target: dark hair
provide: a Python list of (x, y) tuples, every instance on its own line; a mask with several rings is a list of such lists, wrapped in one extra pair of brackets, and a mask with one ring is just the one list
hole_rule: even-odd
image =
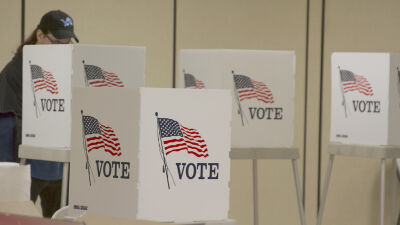
[(43, 31), (42, 32), (45, 34), (47, 34), (50, 32), (46, 29), (41, 29), (37, 27), (26, 40), (22, 43), (21, 43), (17, 49), (16, 53), (18, 53), (22, 52), (23, 47), (26, 45), (33, 45), (37, 43), (37, 34), (36, 34), (39, 29)]

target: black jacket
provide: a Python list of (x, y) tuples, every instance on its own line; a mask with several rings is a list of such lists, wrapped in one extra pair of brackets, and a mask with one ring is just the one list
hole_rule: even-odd
[(16, 54), (10, 62), (3, 69), (0, 74), (0, 113), (10, 113), (8, 112), (14, 113), (18, 119), (22, 119), (22, 52)]

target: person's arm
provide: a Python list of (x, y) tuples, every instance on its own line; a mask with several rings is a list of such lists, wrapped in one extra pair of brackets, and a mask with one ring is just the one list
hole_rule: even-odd
[(1, 73), (0, 78), (0, 109), (3, 113), (5, 111), (11, 112), (15, 112), (19, 118), (22, 113), (22, 54), (16, 54), (10, 63), (8, 63)]

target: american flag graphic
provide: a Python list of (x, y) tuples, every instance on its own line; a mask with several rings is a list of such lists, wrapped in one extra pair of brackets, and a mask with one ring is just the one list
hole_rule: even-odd
[(238, 95), (239, 101), (242, 101), (246, 99), (250, 99), (255, 98), (260, 101), (267, 103), (274, 103), (274, 99), (272, 93), (269, 89), (264, 83), (253, 80), (249, 77), (244, 75), (233, 75), (234, 77), (234, 81), (235, 85)]
[(49, 72), (41, 68), (40, 66), (36, 65), (30, 65), (34, 92), (44, 89), (52, 94), (58, 94), (58, 88), (57, 83), (53, 75)]
[(200, 81), (201, 80), (196, 79), (194, 75), (187, 73), (184, 74), (185, 88), (203, 89), (205, 88), (205, 86), (204, 82)]
[(115, 134), (114, 130), (110, 127), (102, 124), (95, 118), (91, 116), (83, 116), (83, 120), (84, 134), (85, 135), (87, 151), (89, 152), (93, 150), (101, 149), (113, 156), (121, 156), (121, 149), (120, 144), (118, 138)]
[(345, 93), (353, 91), (358, 91), (358, 92), (368, 96), (372, 96), (373, 92), (372, 87), (366, 78), (360, 75), (357, 75), (352, 72), (348, 70), (340, 70), (340, 75), (343, 88), (344, 92)]
[(123, 83), (115, 73), (109, 72), (108, 72), (97, 66), (93, 65), (84, 65), (86, 75), (89, 87), (124, 87)]
[(188, 128), (180, 124), (176, 121), (168, 118), (158, 118), (158, 122), (159, 126), (161, 139), (163, 143), (165, 154), (168, 155), (174, 152), (180, 151), (184, 151), (197, 157), (208, 157), (208, 151), (207, 146), (204, 140), (196, 129)]

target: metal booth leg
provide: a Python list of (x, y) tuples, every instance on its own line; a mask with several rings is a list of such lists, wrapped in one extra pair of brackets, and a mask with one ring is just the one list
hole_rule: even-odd
[(384, 213), (385, 195), (385, 174), (386, 170), (385, 166), (386, 164), (386, 160), (387, 159), (383, 158), (381, 160), (381, 185), (380, 202), (380, 225), (384, 225)]
[(258, 181), (257, 161), (257, 159), (253, 159), (253, 194), (254, 212), (254, 225), (258, 225), (259, 224), (258, 217)]
[(297, 159), (292, 159), (292, 163), (294, 176), (296, 189), (297, 194), (297, 198), (299, 210), (300, 215), (301, 225), (306, 225), (306, 223), (304, 209), (302, 194), (300, 186), (300, 180), (299, 176), (297, 163)]
[(66, 206), (67, 200), (68, 181), (69, 164), (68, 162), (65, 162), (63, 168), (62, 184), (61, 195), (61, 208), (65, 206)]
[(334, 155), (330, 153), (329, 160), (326, 176), (325, 179), (324, 187), (320, 204), (320, 207), (318, 211), (318, 216), (317, 225), (321, 225), (324, 211), (327, 194), (330, 179), (333, 163), (334, 159)]
[(392, 185), (392, 193), (391, 197), (392, 203), (391, 209), (392, 208), (391, 212), (391, 216), (392, 222), (391, 224), (396, 225), (397, 220), (396, 215), (397, 217), (397, 207), (396, 200), (397, 182), (397, 169), (396, 158), (393, 158), (393, 168)]

